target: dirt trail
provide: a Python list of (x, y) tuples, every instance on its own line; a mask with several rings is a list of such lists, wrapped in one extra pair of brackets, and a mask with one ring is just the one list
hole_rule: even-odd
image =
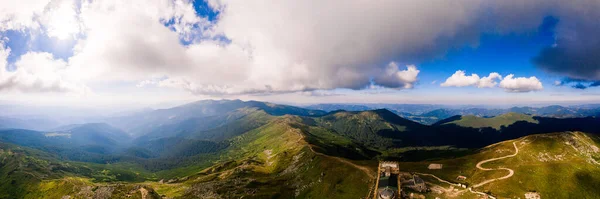
[(512, 177), (514, 174), (514, 170), (507, 168), (495, 168), (497, 169), (489, 168), (485, 168), (480, 165), (490, 162), (507, 158), (516, 156), (519, 152), (519, 150), (517, 146), (516, 141), (512, 143), (515, 149), (515, 153), (510, 155), (494, 158), (489, 159), (478, 162), (476, 166), (479, 169), (484, 171), (501, 170), (505, 170), (509, 171), (509, 174), (505, 176), (498, 178), (486, 180), (478, 184), (471, 186), (474, 188), (476, 188), (495, 181), (500, 180), (506, 179)]

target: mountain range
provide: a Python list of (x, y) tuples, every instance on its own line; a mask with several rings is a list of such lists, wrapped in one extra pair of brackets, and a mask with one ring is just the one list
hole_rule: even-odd
[(413, 104), (318, 104), (307, 106), (306, 108), (318, 110), (329, 111), (343, 110), (352, 111), (361, 111), (377, 109), (387, 109), (402, 117), (424, 124), (432, 124), (447, 118), (458, 115), (472, 115), (480, 117), (491, 117), (508, 113), (518, 113), (543, 117), (566, 118), (595, 116), (600, 116), (600, 107), (596, 104), (583, 105), (563, 106), (556, 105), (539, 107), (531, 107), (525, 106), (521, 107), (501, 108), (489, 108), (478, 106), (461, 106), (439, 105)]
[[(407, 165), (407, 171), (424, 172), (417, 166), (434, 160), (461, 167), (454, 161), (482, 159), (492, 154), (480, 155), (490, 147), (510, 140), (527, 138), (531, 140), (537, 136), (546, 134), (588, 137), (586, 143), (600, 135), (600, 118), (589, 116), (593, 111), (573, 112), (557, 107), (509, 109), (515, 112), (498, 111), (495, 116), (477, 114), (451, 115), (454, 110), (433, 110), (420, 114), (426, 116), (432, 113), (449, 116), (428, 125), (403, 117), (388, 109), (354, 110), (318, 110), (254, 101), (228, 100), (204, 100), (167, 109), (150, 110), (98, 120), (93, 123), (72, 124), (44, 130), (11, 128), (0, 129), (0, 198), (88, 198), (241, 198), (367, 198), (373, 192), (378, 160), (395, 160)], [(586, 176), (582, 186), (594, 186), (597, 175)], [(460, 172), (451, 166), (448, 173), (433, 173), (447, 178)], [(514, 193), (503, 192), (501, 187), (489, 193), (514, 196)], [(540, 114), (522, 114), (527, 111), (534, 111)], [(562, 143), (562, 138), (547, 141)], [(573, 173), (566, 173), (564, 177), (572, 178)], [(482, 186), (488, 190), (496, 187)], [(423, 110), (431, 107), (422, 105)]]

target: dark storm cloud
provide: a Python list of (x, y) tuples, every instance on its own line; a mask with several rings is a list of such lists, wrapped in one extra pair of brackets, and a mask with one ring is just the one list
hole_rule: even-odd
[(557, 86), (570, 85), (570, 87), (577, 89), (587, 89), (587, 88), (600, 86), (600, 81), (592, 81), (581, 79), (564, 78)]
[(559, 20), (554, 30), (555, 36), (555, 41), (554, 45), (544, 48), (537, 56), (533, 58), (533, 62), (540, 68), (548, 72), (561, 75), (573, 79), (585, 80), (591, 82), (600, 80), (600, 36), (600, 19), (600, 12), (596, 12), (600, 7), (600, 1), (573, 1), (572, 4), (564, 7), (558, 12), (551, 14), (556, 14)]
[(581, 45), (578, 47), (562, 47), (560, 42), (558, 47), (552, 47), (543, 49), (538, 56), (533, 61), (541, 68), (547, 71), (559, 74), (564, 75), (570, 78), (576, 78), (588, 80), (600, 80), (600, 42), (595, 39), (590, 38), (585, 40), (591, 42), (591, 44)]

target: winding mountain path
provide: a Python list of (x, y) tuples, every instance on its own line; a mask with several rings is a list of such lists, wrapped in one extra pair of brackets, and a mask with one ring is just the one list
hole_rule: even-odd
[(476, 188), (495, 181), (500, 180), (506, 179), (512, 177), (514, 174), (514, 170), (507, 168), (502, 168), (504, 167), (494, 169), (492, 168), (485, 168), (480, 165), (490, 162), (507, 158), (516, 156), (519, 152), (519, 150), (517, 146), (516, 141), (512, 143), (515, 149), (515, 153), (510, 155), (494, 158), (489, 159), (478, 162), (476, 166), (479, 169), (484, 171), (501, 170), (505, 170), (509, 171), (509, 174), (505, 176), (498, 178), (497, 178), (486, 180), (482, 182), (472, 186), (472, 188)]
[[(515, 149), (515, 153), (513, 154), (495, 158), (493, 158), (481, 161), (476, 164), (476, 168), (477, 168), (484, 171), (501, 170), (505, 170), (509, 171), (509, 174), (505, 176), (488, 180), (486, 180), (480, 183), (466, 189), (457, 193), (461, 193), (465, 191), (465, 190), (475, 194), (477, 194), (488, 197), (493, 199), (497, 198), (493, 196), (483, 192), (473, 190), (472, 188), (476, 188), (495, 181), (500, 180), (506, 179), (511, 177), (515, 174), (514, 170), (507, 168), (498, 168), (494, 169), (490, 168), (486, 168), (482, 167), (483, 164), (494, 161), (512, 157), (516, 156), (519, 152), (519, 150), (516, 144), (516, 140), (513, 144), (513, 145)], [(460, 187), (460, 184), (450, 182), (446, 180), (444, 180), (432, 174), (422, 173), (417, 173), (415, 174), (421, 175), (428, 176), (432, 177), (441, 182), (451, 185), (455, 186)]]

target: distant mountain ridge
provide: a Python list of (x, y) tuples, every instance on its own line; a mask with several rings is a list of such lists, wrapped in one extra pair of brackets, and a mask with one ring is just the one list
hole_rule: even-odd
[(24, 119), (9, 117), (4, 117), (0, 116), (0, 129), (20, 129), (43, 130), (47, 130), (53, 128), (54, 128), (60, 125), (58, 122), (51, 120), (42, 118), (36, 119), (37, 118), (29, 119)]
[(482, 117), (491, 117), (512, 112), (537, 116), (561, 118), (586, 117), (591, 116), (600, 116), (600, 107), (596, 105), (560, 106), (556, 105), (540, 107), (531, 107), (525, 106), (521, 107), (501, 108), (490, 108), (472, 107), (466, 106), (462, 107), (442, 105), (404, 104), (317, 104), (304, 107), (307, 108), (328, 111), (342, 110), (353, 111), (361, 111), (377, 109), (387, 109), (405, 118), (424, 124), (432, 124), (444, 119), (457, 115), (472, 115)]
[(167, 109), (161, 109), (124, 116), (112, 118), (108, 118), (105, 122), (124, 130), (134, 137), (136, 137), (166, 125), (176, 124), (187, 120), (194, 119), (202, 120), (217, 116), (218, 117), (242, 108), (255, 108), (263, 111), (271, 115), (278, 116), (288, 114), (304, 116), (315, 116), (327, 114), (325, 111), (307, 109), (291, 106), (274, 104), (265, 102), (233, 100), (203, 100)]

